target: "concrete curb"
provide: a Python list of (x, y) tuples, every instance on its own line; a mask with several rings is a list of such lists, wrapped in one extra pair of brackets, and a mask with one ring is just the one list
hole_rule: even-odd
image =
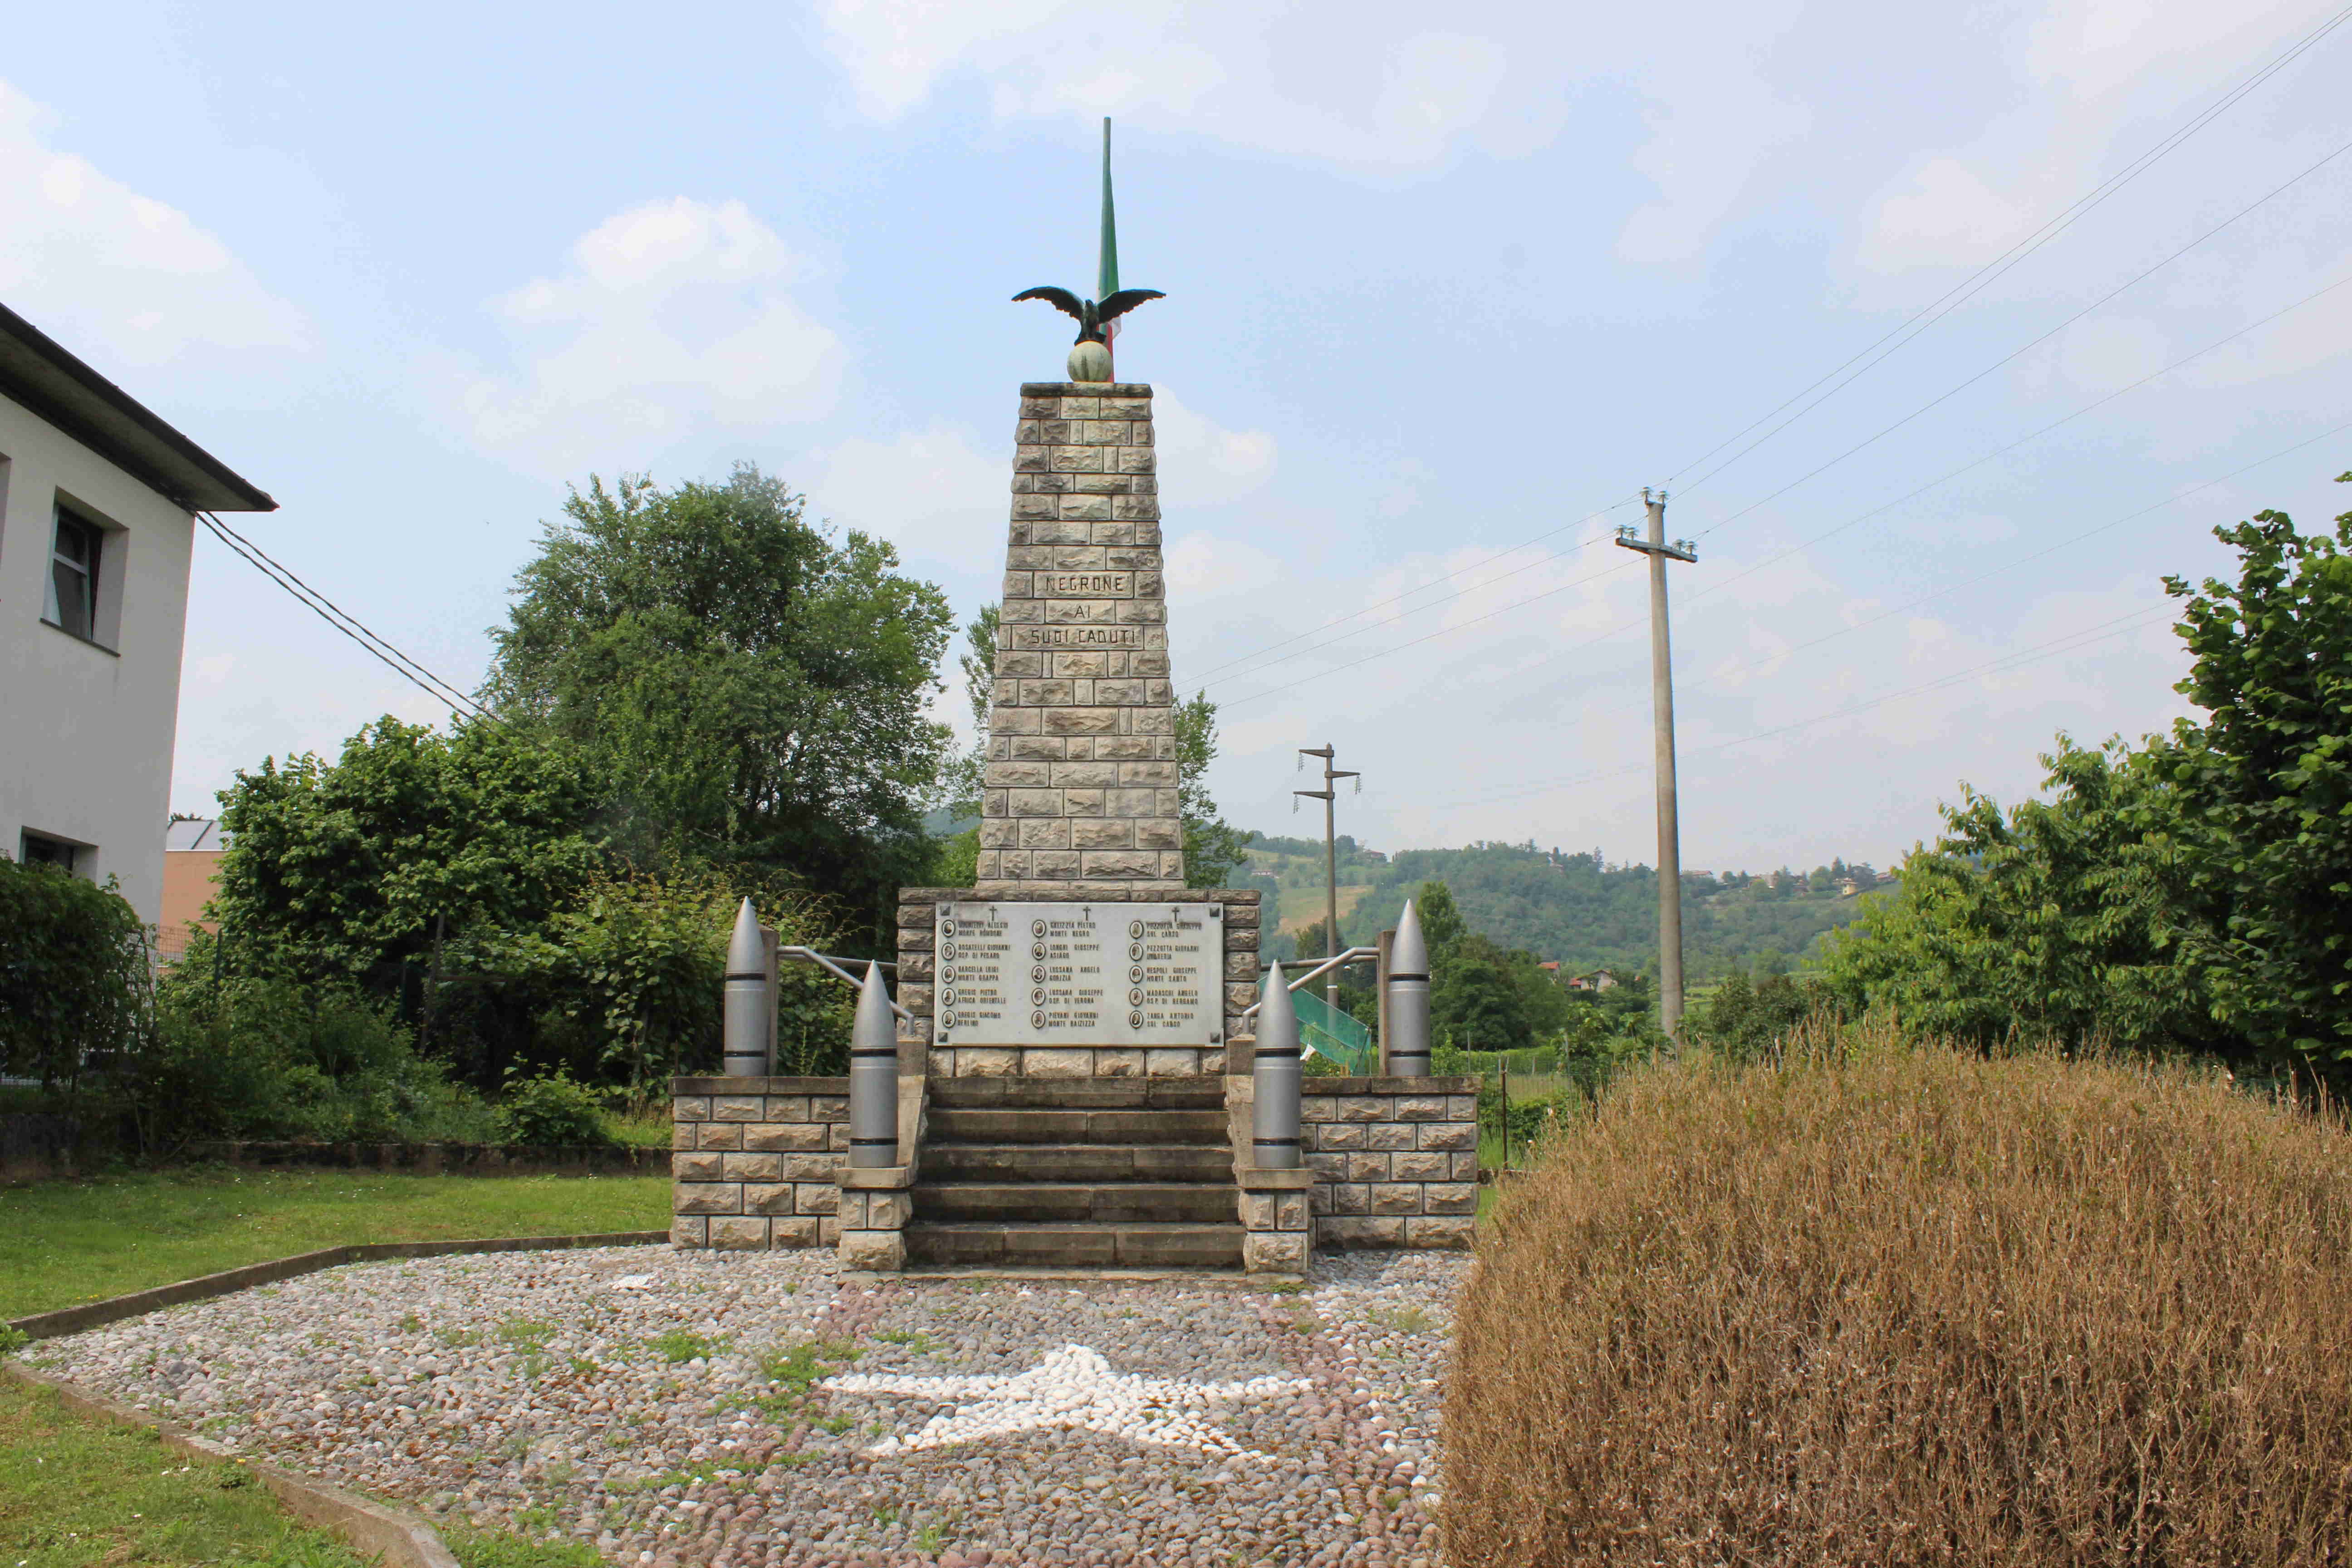
[(89, 1303), (13, 1320), (9, 1325), (36, 1341), (70, 1334), (176, 1305), (206, 1300), (343, 1265), (372, 1260), (531, 1250), (553, 1250), (668, 1243), (671, 1233), (666, 1230), (585, 1235), (345, 1245), (271, 1260)]
[(376, 1557), (381, 1568), (461, 1568), (436, 1531), (420, 1516), (265, 1463), (243, 1458), (230, 1449), (162, 1419), (58, 1377), (35, 1371), (13, 1360), (0, 1361), (0, 1373), (26, 1385), (53, 1391), (66, 1405), (84, 1415), (156, 1431), (165, 1447), (181, 1453), (227, 1463), (238, 1463), (259, 1479), (288, 1511), (303, 1522), (331, 1531), (359, 1551)]

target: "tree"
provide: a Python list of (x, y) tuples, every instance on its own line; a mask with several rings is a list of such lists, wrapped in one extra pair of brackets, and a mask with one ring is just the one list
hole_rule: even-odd
[(447, 734), (386, 717), (350, 738), (334, 763), (309, 752), (244, 773), (220, 796), (227, 843), (209, 910), (221, 923), (222, 960), (236, 972), (305, 981), (334, 978), (391, 994), (403, 964), (425, 971), (436, 945), (474, 934), (537, 927), (595, 871), (602, 843), (593, 832), (599, 799), (584, 761), (568, 746), (533, 742), (488, 722), (463, 723)]
[(142, 1030), (150, 977), (149, 935), (111, 879), (101, 887), (49, 866), (19, 864), (0, 853), (0, 1073), (37, 1080), (45, 1089), (75, 1086), (88, 1067), (135, 1044)]
[(1233, 872), (1247, 858), (1247, 847), (1255, 835), (1224, 822), (1206, 786), (1205, 771), (1218, 753), (1215, 705), (1200, 690), (1192, 700), (1175, 705), (1174, 719), (1179, 779), (1179, 800), (1183, 829), (1187, 886), (1197, 889), (1226, 888)]
[(938, 787), (949, 731), (925, 716), (952, 616), (939, 588), (901, 575), (891, 546), (853, 530), (839, 538), (805, 521), (803, 498), (747, 464), (722, 485), (689, 483), (664, 491), (642, 475), (574, 492), (520, 574), (508, 625), (494, 631), (495, 659), (482, 695), (504, 720), (578, 746), (601, 783), (615, 844), (641, 867), (677, 858), (738, 861), (786, 868), (857, 906), (878, 934), (898, 882), (927, 867), (932, 852), (919, 813)]
[(2146, 814), (2145, 830), (2152, 856), (2179, 855), (2166, 884), (2171, 918), (2160, 934), (2176, 940), (2210, 992), (2211, 1013), (2267, 1059), (2306, 1062), (2343, 1077), (2352, 1063), (2352, 511), (2337, 516), (2334, 534), (2298, 535), (2288, 514), (2269, 510), (2215, 536), (2240, 552), (2238, 582), (2206, 581), (2198, 590), (2178, 576), (2164, 579), (2168, 594), (2186, 601), (2180, 630), (2195, 663), (2178, 689), (2210, 716), (2177, 721), (2168, 745), (2150, 744), (2147, 763), (2178, 806)]
[(965, 629), (967, 648), (958, 658), (976, 739), (968, 752), (949, 764), (946, 791), (950, 809), (960, 817), (979, 816), (982, 806), (982, 783), (989, 742), (989, 725), (996, 663), (1000, 605), (984, 605)]

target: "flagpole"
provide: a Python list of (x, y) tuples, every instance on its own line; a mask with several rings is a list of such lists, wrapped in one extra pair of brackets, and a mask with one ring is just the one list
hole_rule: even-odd
[[(1111, 140), (1111, 119), (1106, 115), (1103, 121), (1102, 176), (1102, 203), (1097, 300), (1108, 300), (1118, 289), (1115, 216), (1110, 163)], [(1111, 379), (1116, 382), (1115, 359), (1116, 322), (1104, 332), (1105, 349), (1111, 361)]]

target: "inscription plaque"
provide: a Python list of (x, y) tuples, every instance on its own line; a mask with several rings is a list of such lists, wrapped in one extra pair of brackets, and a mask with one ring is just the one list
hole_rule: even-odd
[(941, 1046), (1209, 1046), (1223, 1039), (1223, 905), (1192, 904), (972, 901), (936, 905), (935, 1039)]

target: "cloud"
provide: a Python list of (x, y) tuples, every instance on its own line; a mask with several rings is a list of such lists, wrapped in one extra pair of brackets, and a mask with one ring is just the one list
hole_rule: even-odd
[(563, 272), (530, 282), (489, 303), (516, 346), (512, 367), (467, 375), (456, 396), (475, 441), (547, 472), (569, 475), (592, 463), (635, 468), (683, 439), (708, 432), (764, 428), (816, 419), (833, 409), (848, 356), (835, 331), (810, 317), (789, 292), (797, 263), (782, 239), (737, 199), (711, 205), (679, 196), (619, 212), (575, 242)]
[(1633, 167), (1657, 186), (1658, 198), (1633, 212), (1621, 231), (1616, 250), (1622, 260), (1676, 264), (1696, 258), (1718, 224), (1728, 215), (1761, 164), (1779, 147), (1800, 139), (1811, 129), (1811, 116), (1802, 107), (1777, 98), (1743, 58), (1709, 57), (1702, 51), (1676, 61), (1672, 75), (1651, 87), (1650, 139), (1632, 158)]
[(1556, 137), (1566, 115), (1556, 47), (1566, 44), (1564, 21), (1539, 12), (1493, 20), (1494, 31), (1475, 34), (1428, 27), (1424, 9), (1400, 5), (1285, 10), (1227, 1), (1144, 0), (1112, 8), (1068, 0), (1016, 0), (983, 6), (955, 0), (834, 0), (824, 7), (826, 41), (848, 75), (862, 110), (885, 121), (908, 113), (960, 74), (981, 79), (998, 119), (1114, 114), (1143, 124), (1356, 167), (1421, 168), (1443, 161), (1465, 139), (1498, 155), (1519, 155)]
[(144, 367), (166, 364), (192, 350), (300, 351), (307, 346), (307, 325), (300, 311), (269, 293), (223, 241), (173, 206), (133, 190), (77, 156), (53, 148), (46, 135), (55, 118), (8, 83), (0, 80), (0, 296), (73, 351), (118, 364)]
[(1914, 267), (1981, 265), (2007, 250), (2031, 229), (2027, 204), (1999, 195), (1987, 185), (1979, 174), (1958, 159), (1948, 155), (1932, 158), (1912, 173), (1907, 182), (1884, 197), (1858, 256), (1859, 263), (1869, 269), (1892, 273)]
[(1272, 477), (1276, 462), (1276, 442), (1265, 430), (1230, 430), (1202, 416), (1160, 387), (1154, 392), (1154, 434), (1158, 448), (1158, 467), (1163, 506), (1174, 511), (1188, 506), (1215, 505), (1236, 500), (1261, 486)]
[(991, 578), (1003, 566), (1009, 519), (1010, 450), (992, 457), (980, 450), (967, 432), (949, 425), (936, 424), (920, 432), (906, 433), (889, 440), (854, 438), (814, 455), (815, 472), (806, 487), (815, 510), (837, 523), (889, 539), (909, 556), (924, 556)]
[(1164, 551), (1164, 571), (1169, 595), (1175, 600), (1199, 600), (1253, 593), (1275, 584), (1284, 574), (1284, 563), (1278, 558), (1249, 543), (1196, 531), (1179, 538)]

